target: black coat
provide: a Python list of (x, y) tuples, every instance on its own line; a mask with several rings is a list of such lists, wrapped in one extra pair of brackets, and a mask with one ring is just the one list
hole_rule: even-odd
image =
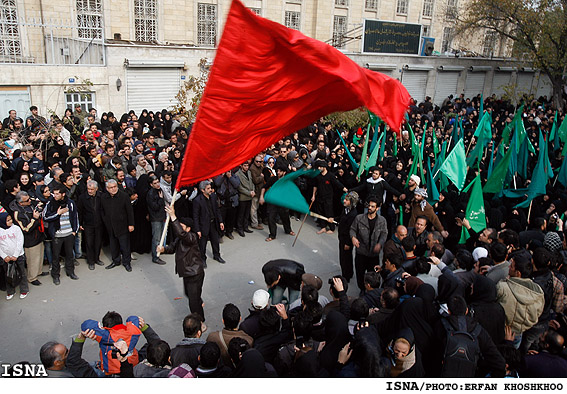
[(305, 272), (304, 266), (301, 264), (292, 260), (284, 259), (278, 259), (267, 262), (262, 268), (262, 273), (264, 274), (270, 270), (276, 270), (280, 276), (280, 280), (277, 285), (284, 288), (289, 288), (299, 290), (302, 281), (301, 277)]
[(171, 223), (175, 236), (174, 242), (166, 247), (164, 252), (168, 254), (175, 253), (175, 272), (181, 277), (188, 277), (195, 276), (204, 272), (204, 267), (200, 252), (197, 234), (191, 231), (187, 232), (183, 231), (178, 219)]
[(209, 233), (211, 225), (217, 226), (223, 222), (216, 193), (214, 193), (209, 197), (213, 213), (213, 217), (211, 217), (207, 204), (206, 198), (201, 192), (193, 201), (193, 209), (194, 231), (198, 233), (207, 234)]
[(128, 194), (119, 190), (113, 197), (108, 193), (103, 193), (101, 197), (101, 204), (103, 212), (103, 218), (109, 234), (119, 237), (129, 232), (128, 226), (134, 226), (134, 215), (132, 206)]
[(347, 245), (352, 248), (352, 239), (350, 236), (350, 228), (352, 224), (358, 213), (354, 206), (352, 207), (349, 212), (345, 214), (344, 208), (340, 217), (339, 218), (338, 233), (339, 243)]
[(101, 193), (97, 192), (95, 196), (91, 196), (87, 193), (82, 194), (79, 198), (77, 205), (79, 217), (79, 222), (82, 227), (98, 227), (102, 225), (102, 214), (101, 197)]
[[(163, 197), (163, 191), (160, 189), (156, 189), (152, 187), (147, 194), (146, 199), (150, 222), (164, 222), (166, 219), (165, 205), (165, 201)], [(160, 198), (160, 191), (162, 192), (162, 196)]]

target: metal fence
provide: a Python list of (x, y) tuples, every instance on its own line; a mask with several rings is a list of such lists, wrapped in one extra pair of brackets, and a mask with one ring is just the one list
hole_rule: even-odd
[(74, 26), (71, 21), (61, 21), (51, 20), (45, 21), (34, 19), (23, 20), (7, 19), (2, 18), (0, 22), (0, 63), (28, 64), (83, 65), (106, 65), (103, 26), (95, 21), (91, 24), (85, 23), (85, 18), (80, 21), (80, 26)]

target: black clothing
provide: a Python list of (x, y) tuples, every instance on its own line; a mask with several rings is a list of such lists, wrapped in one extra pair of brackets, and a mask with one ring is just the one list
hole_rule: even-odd
[(263, 378), (278, 377), (272, 365), (267, 363), (266, 363), (263, 356), (257, 349), (252, 348), (245, 351), (242, 355), (242, 357), (235, 370), (231, 373), (231, 377), (238, 378)]
[(469, 303), (469, 313), (488, 333), (496, 345), (502, 344), (504, 341), (506, 319), (505, 312), (501, 304), (497, 302), (497, 293), (495, 283), (490, 279), (484, 276), (478, 275), (474, 277), (473, 286), (473, 292), (470, 296)]
[(301, 264), (292, 260), (284, 259), (277, 259), (267, 262), (262, 268), (262, 272), (265, 276), (265, 273), (271, 270), (276, 270), (280, 276), (280, 280), (277, 285), (285, 289), (290, 288), (296, 290), (300, 290), (301, 278), (305, 271), (304, 266)]

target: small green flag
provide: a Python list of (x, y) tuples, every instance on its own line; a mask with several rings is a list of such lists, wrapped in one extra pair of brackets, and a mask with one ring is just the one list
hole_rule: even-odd
[(492, 117), (490, 113), (486, 112), (482, 117), (473, 136), (477, 138), (477, 144), (482, 143), (482, 145), (486, 145), (486, 143), (492, 139)]
[(439, 169), (439, 171), (443, 172), (460, 191), (463, 189), (466, 178), (467, 169), (465, 152), (463, 139), (460, 139), (457, 144), (449, 154)]
[(378, 155), (380, 150), (380, 146), (379, 143), (384, 137), (385, 133), (382, 133), (380, 139), (372, 151), (367, 162), (367, 168), (370, 168), (376, 165), (378, 159)]
[(361, 157), (360, 166), (358, 171), (357, 178), (359, 179), (362, 174), (366, 169), (367, 158), (368, 150), (368, 143), (369, 137), (370, 123), (367, 128), (366, 136)]
[[(465, 216), (468, 220), (473, 230), (478, 233), (479, 232), (486, 228), (486, 219), (483, 196), (483, 192), (481, 183), (480, 174), (475, 177), (475, 178), (462, 193), (465, 193), (472, 188), (466, 210)], [(461, 244), (465, 243), (469, 236), (467, 229), (463, 226), (459, 243)]]
[(340, 138), (343, 145), (348, 156), (352, 166), (355, 171), (359, 170), (359, 166), (356, 162), (352, 156), (348, 147), (342, 136), (338, 130), (336, 130), (336, 131)]
[(394, 132), (394, 140), (393, 153), (394, 157), (397, 157), (398, 147), (397, 138), (397, 134), (398, 133)]
[(563, 160), (562, 164), (559, 171), (557, 181), (561, 183), (564, 187), (567, 187), (567, 160)]
[(291, 173), (281, 178), (265, 193), (264, 198), (267, 203), (279, 206), (302, 213), (307, 214), (309, 213), (309, 205), (306, 201), (297, 185), (295, 184), (294, 180), (300, 176), (304, 175), (310, 177), (314, 177), (319, 174), (319, 170), (312, 170), (303, 169)]
[(433, 178), (432, 169), (430, 163), (430, 159), (428, 156), (427, 179), (427, 187), (428, 195), (427, 202), (432, 205), (433, 205), (439, 201), (439, 192), (437, 187)]
[(550, 166), (544, 137), (540, 131), (539, 140), (539, 152), (538, 161), (531, 177), (531, 182), (528, 188), (528, 193), (527, 191), (528, 198), (521, 203), (516, 205), (515, 207), (527, 208), (535, 197), (546, 194), (546, 187), (549, 178), (553, 176), (549, 171)]
[(384, 131), (381, 136), (380, 150), (379, 153), (379, 160), (382, 161), (384, 157), (385, 150), (386, 134), (386, 129), (384, 129)]
[(484, 193), (499, 193), (503, 188), (504, 184), (512, 158), (512, 155), (516, 155), (514, 146), (512, 144), (504, 156), (499, 162), (494, 169), (492, 173), (485, 184), (483, 188)]

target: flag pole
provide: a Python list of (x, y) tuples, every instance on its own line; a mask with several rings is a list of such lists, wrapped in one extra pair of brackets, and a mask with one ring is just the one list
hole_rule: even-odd
[[(323, 216), (313, 212), (309, 212), (309, 215), (313, 217), (327, 221), (328, 221), (329, 218)], [(334, 219), (332, 223), (337, 224), (338, 224)]]
[[(166, 219), (164, 226), (164, 227), (160, 241), (158, 245), (159, 246), (165, 246), (165, 241), (167, 233), (168, 227), (170, 220), (170, 216), (168, 212)], [(178, 191), (179, 190), (175, 189), (173, 194), (171, 203), (172, 205), (175, 203)], [(157, 251), (157, 257), (159, 257), (161, 253)]]
[(475, 137), (473, 136), (470, 143), (469, 144), (469, 145), (466, 152), (466, 156), (468, 156), (468, 154), (473, 142), (475, 139)]
[(530, 202), (530, 204), (528, 212), (527, 220), (528, 226), (530, 222), (531, 209), (532, 209), (533, 198)]
[[(292, 247), (294, 247), (299, 235), (308, 215), (309, 214), (305, 214), (299, 229), (293, 242)], [(312, 200), (310, 205), (309, 206), (309, 211), (310, 211), (312, 206), (314, 202), (314, 200)]]

